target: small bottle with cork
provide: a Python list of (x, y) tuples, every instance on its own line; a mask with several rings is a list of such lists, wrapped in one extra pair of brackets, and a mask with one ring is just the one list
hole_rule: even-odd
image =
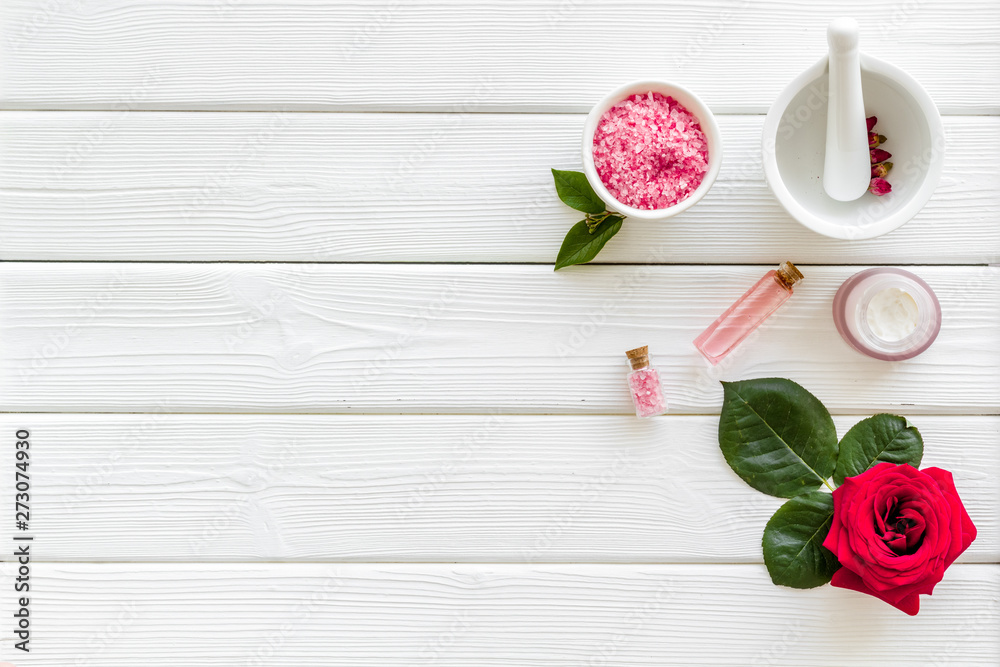
[(793, 292), (793, 286), (803, 278), (803, 274), (789, 261), (785, 261), (776, 269), (768, 272), (702, 333), (694, 340), (694, 345), (712, 365), (716, 365), (741, 343), (772, 314), (789, 299)]
[(658, 371), (650, 365), (647, 345), (625, 352), (632, 369), (627, 378), (637, 417), (650, 417), (664, 414), (667, 408)]

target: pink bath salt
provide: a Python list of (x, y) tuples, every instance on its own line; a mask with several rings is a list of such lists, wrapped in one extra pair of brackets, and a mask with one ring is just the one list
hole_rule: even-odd
[(666, 404), (663, 394), (659, 375), (656, 369), (648, 367), (631, 372), (628, 377), (628, 382), (631, 392), (637, 416), (642, 417), (656, 416), (662, 414), (666, 411)]
[(708, 142), (697, 118), (673, 98), (654, 92), (632, 95), (612, 107), (601, 117), (594, 135), (593, 154), (597, 174), (616, 201), (636, 208), (652, 210), (671, 207), (688, 198), (700, 185), (708, 169)]

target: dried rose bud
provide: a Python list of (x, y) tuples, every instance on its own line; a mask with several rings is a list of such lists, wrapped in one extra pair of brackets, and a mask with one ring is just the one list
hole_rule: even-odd
[(887, 139), (884, 135), (880, 135), (874, 132), (869, 132), (868, 134), (869, 148), (875, 148), (887, 141)]
[(872, 166), (871, 171), (871, 178), (885, 178), (893, 166), (893, 162), (883, 162)]
[(874, 178), (870, 181), (870, 185), (868, 191), (878, 196), (882, 196), (890, 192), (891, 192), (891, 185), (885, 180), (881, 178)]
[(880, 163), (885, 161), (891, 157), (891, 153), (884, 150), (877, 148), (875, 148), (870, 150), (871, 163), (873, 164)]
[(867, 131), (871, 132), (877, 122), (877, 116), (871, 116), (866, 119), (867, 127)]

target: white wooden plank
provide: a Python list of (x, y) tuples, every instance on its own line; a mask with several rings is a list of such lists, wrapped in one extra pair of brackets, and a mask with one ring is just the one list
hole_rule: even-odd
[[(65, 415), (9, 414), (0, 416), (0, 433), (31, 432), (31, 530), (35, 559), (47, 561), (265, 561), (676, 562), (761, 562), (760, 535), (766, 522), (783, 501), (754, 491), (729, 470), (717, 446), (717, 416), (671, 417), (649, 421), (620, 416), (433, 416)], [(995, 483), (1000, 464), (1000, 417), (914, 417), (927, 445), (923, 465), (949, 469), (979, 533), (962, 562), (1000, 561), (1000, 487)], [(13, 516), (12, 479), (0, 475), (0, 509)], [(850, 416), (836, 418), (841, 435), (862, 417)], [(14, 525), (0, 522), (0, 543), (9, 544)]]
[[(58, 260), (553, 262), (565, 232), (580, 216), (557, 200), (548, 168), (580, 168), (579, 139), (583, 117), (562, 115), (314, 114), (270, 114), (67, 112), (4, 112), (0, 122), (0, 258)], [(934, 197), (915, 219), (889, 236), (855, 243), (829, 239), (807, 230), (787, 215), (767, 189), (760, 166), (761, 116), (720, 117), (727, 157), (712, 193), (689, 212), (663, 223), (630, 222), (600, 255), (598, 262), (776, 263), (791, 254), (804, 263), (1000, 263), (1000, 156), (1000, 117), (946, 117), (948, 144), (945, 176)]]
[[(761, 565), (410, 565), (230, 564), (208, 565), (34, 564), (32, 574), (30, 653), (12, 652), (12, 594), (0, 596), (0, 610), (8, 621), (0, 632), (5, 652), (21, 667), (63, 667), (74, 664), (128, 667), (267, 665), (272, 667), (445, 665), (482, 667), (600, 665), (623, 667), (677, 665), (807, 665), (893, 667), (946, 664), (992, 667), (1000, 660), (1000, 565), (955, 565), (930, 597), (923, 597), (921, 613), (911, 618), (868, 596), (830, 587), (804, 591), (772, 586)], [(0, 564), (5, 591), (11, 589), (13, 565)]]
[(86, 412), (290, 412), (603, 413), (630, 414), (623, 351), (648, 343), (662, 372), (672, 413), (715, 413), (721, 402), (719, 379), (785, 375), (804, 384), (838, 414), (900, 409), (910, 414), (997, 413), (999, 404), (1000, 268), (920, 267), (919, 272), (938, 293), (944, 314), (941, 335), (927, 353), (906, 362), (887, 363), (861, 356), (839, 338), (829, 313), (836, 288), (859, 267), (804, 267), (805, 278), (787, 306), (719, 367), (708, 366), (691, 344), (693, 338), (764, 272), (764, 267), (589, 266), (557, 273), (543, 266), (14, 263), (0, 264), (0, 400), (5, 411)]
[(992, 0), (966, 0), (959, 9), (946, 0), (899, 1), (874, 5), (867, 0), (711, 0), (679, 6), (654, 0), (633, 0), (612, 5), (568, 0), (469, 3), (459, 0), (411, 3), (388, 0), (356, 2), (205, 0), (163, 1), (113, 0), (91, 3), (54, 0), (4, 0), (1, 17), (4, 68), (0, 69), (0, 103), (6, 108), (260, 109), (280, 107), (315, 110), (510, 110), (583, 112), (611, 88), (633, 79), (654, 76), (690, 85), (718, 112), (763, 113), (781, 88), (826, 52), (825, 27), (832, 16), (853, 15), (863, 22), (863, 49), (903, 67), (924, 84), (945, 113), (998, 112), (1000, 50), (995, 35), (1000, 6)]

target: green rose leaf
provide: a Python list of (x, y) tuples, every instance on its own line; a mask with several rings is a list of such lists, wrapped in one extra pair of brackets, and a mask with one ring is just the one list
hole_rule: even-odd
[(835, 471), (838, 455), (838, 443), (834, 423), (828, 411), (817, 398), (795, 382), (779, 378), (766, 378), (724, 383), (724, 400), (719, 426), (719, 442), (727, 463), (745, 481), (755, 489), (774, 496), (789, 498), (818, 489)]
[(916, 468), (921, 462), (923, 451), (922, 437), (916, 428), (907, 424), (906, 418), (888, 414), (878, 414), (856, 423), (845, 435), (840, 442), (840, 454), (833, 477), (837, 485), (842, 484), (845, 478), (859, 475), (877, 463), (888, 462), (899, 464), (907, 463)]
[(585, 263), (591, 261), (611, 238), (621, 229), (624, 218), (620, 216), (610, 215), (591, 233), (586, 220), (576, 223), (568, 232), (559, 251), (555, 265), (555, 270), (577, 264)]
[(559, 197), (564, 203), (574, 209), (591, 214), (599, 214), (605, 211), (606, 205), (598, 196), (590, 185), (586, 177), (582, 172), (570, 171), (564, 171), (552, 169), (556, 190)]
[(812, 588), (829, 582), (833, 574), (840, 566), (836, 556), (822, 545), (830, 529), (834, 512), (833, 499), (830, 493), (815, 491), (791, 499), (779, 508), (768, 522), (764, 530), (762, 542), (764, 560), (769, 574), (774, 584), (798, 588)]

